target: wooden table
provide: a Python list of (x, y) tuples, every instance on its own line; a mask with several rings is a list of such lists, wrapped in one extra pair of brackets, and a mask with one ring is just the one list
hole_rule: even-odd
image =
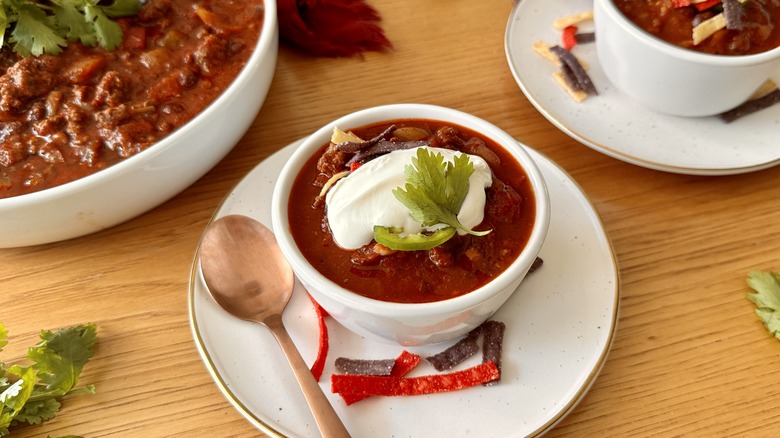
[(770, 336), (754, 314), (745, 282), (749, 270), (780, 270), (780, 229), (777, 199), (780, 189), (780, 167), (737, 176), (705, 177), (680, 175), (645, 169), (600, 154), (562, 134), (530, 105), (511, 76), (504, 54), (503, 40), (511, 1), (435, 1), (374, 0), (395, 50), (347, 59), (314, 59), (282, 47), (271, 91), (253, 126), (227, 158), (190, 188), (163, 205), (131, 221), (100, 233), (60, 243), (0, 251), (1, 320), (10, 331), (10, 343), (1, 354), (7, 364), (22, 360), (26, 347), (36, 343), (39, 330), (93, 321), (99, 329), (99, 345), (80, 382), (96, 384), (96, 395), (70, 397), (56, 420), (14, 432), (12, 436), (33, 437), (75, 434), (87, 437), (251, 437), (262, 435), (229, 404), (207, 373), (193, 342), (187, 314), (187, 282), (195, 249), (204, 227), (223, 197), (242, 176), (270, 154), (345, 113), (373, 105), (412, 101), (453, 107), (487, 119), (564, 167), (584, 190), (602, 218), (620, 264), (622, 289), (619, 326), (609, 358), (588, 395), (548, 436), (777, 436), (780, 424), (780, 342)]

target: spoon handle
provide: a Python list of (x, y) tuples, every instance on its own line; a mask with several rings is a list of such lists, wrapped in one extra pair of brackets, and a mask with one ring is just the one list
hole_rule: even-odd
[(346, 438), (350, 437), (349, 433), (327, 398), (294, 344), (282, 322), (281, 315), (274, 315), (263, 321), (273, 333), (289, 362), (301, 388), (323, 438)]

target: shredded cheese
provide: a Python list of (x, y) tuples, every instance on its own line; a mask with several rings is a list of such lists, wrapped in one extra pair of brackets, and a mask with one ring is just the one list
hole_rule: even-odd
[(348, 171), (343, 171), (335, 174), (324, 184), (319, 194), (320, 197), (323, 197), (328, 191), (337, 181), (346, 176), (351, 172), (347, 170)]
[(697, 45), (712, 35), (719, 30), (726, 27), (726, 19), (724, 13), (720, 13), (704, 21), (694, 27), (692, 32), (693, 44)]

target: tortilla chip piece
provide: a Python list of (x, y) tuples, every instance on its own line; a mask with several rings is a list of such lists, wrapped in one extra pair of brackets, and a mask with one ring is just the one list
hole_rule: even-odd
[(553, 21), (553, 27), (558, 30), (562, 30), (569, 26), (576, 25), (583, 22), (593, 20), (593, 10), (567, 16), (561, 17)]
[(752, 100), (761, 98), (772, 92), (778, 88), (778, 86), (772, 79), (768, 79), (752, 94), (748, 100)]
[(693, 44), (696, 45), (708, 38), (717, 31), (726, 27), (726, 19), (724, 13), (720, 13), (702, 22), (693, 28), (692, 34)]
[[(551, 51), (551, 46), (540, 40), (535, 42), (532, 46), (532, 50), (538, 54), (542, 57), (553, 63), (557, 65), (560, 63), (560, 58), (556, 54)], [(578, 61), (583, 68), (587, 70), (589, 66), (583, 59), (577, 58)]]
[(582, 90), (576, 90), (570, 87), (561, 71), (555, 71), (552, 75), (555, 80), (570, 96), (575, 102), (580, 103), (588, 98), (588, 93)]

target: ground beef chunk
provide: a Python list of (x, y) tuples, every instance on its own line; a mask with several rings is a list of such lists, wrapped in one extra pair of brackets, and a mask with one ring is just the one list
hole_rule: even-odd
[(430, 143), (431, 147), (437, 148), (435, 147), (455, 150), (461, 150), (465, 142), (459, 137), (459, 133), (456, 128), (449, 126), (444, 126), (437, 130), (434, 136), (431, 138)]
[(37, 57), (25, 57), (8, 69), (5, 74), (0, 77), (0, 111), (8, 113), (19, 114), (26, 110), (33, 99), (46, 95), (52, 89), (59, 67), (59, 63), (57, 57), (44, 55)]
[(352, 155), (347, 153), (337, 151), (334, 145), (330, 144), (318, 161), (317, 168), (319, 175), (315, 183), (317, 186), (321, 187), (334, 175), (345, 170), (346, 170), (346, 163), (348, 162)]
[(504, 223), (510, 222), (522, 214), (523, 199), (513, 188), (494, 177), (492, 185), (487, 189), (486, 193), (487, 197), (486, 212), (493, 220)]
[(91, 103), (94, 107), (98, 108), (103, 106), (114, 107), (122, 104), (125, 100), (125, 82), (118, 72), (112, 71), (107, 71), (100, 80), (97, 86), (94, 97)]

